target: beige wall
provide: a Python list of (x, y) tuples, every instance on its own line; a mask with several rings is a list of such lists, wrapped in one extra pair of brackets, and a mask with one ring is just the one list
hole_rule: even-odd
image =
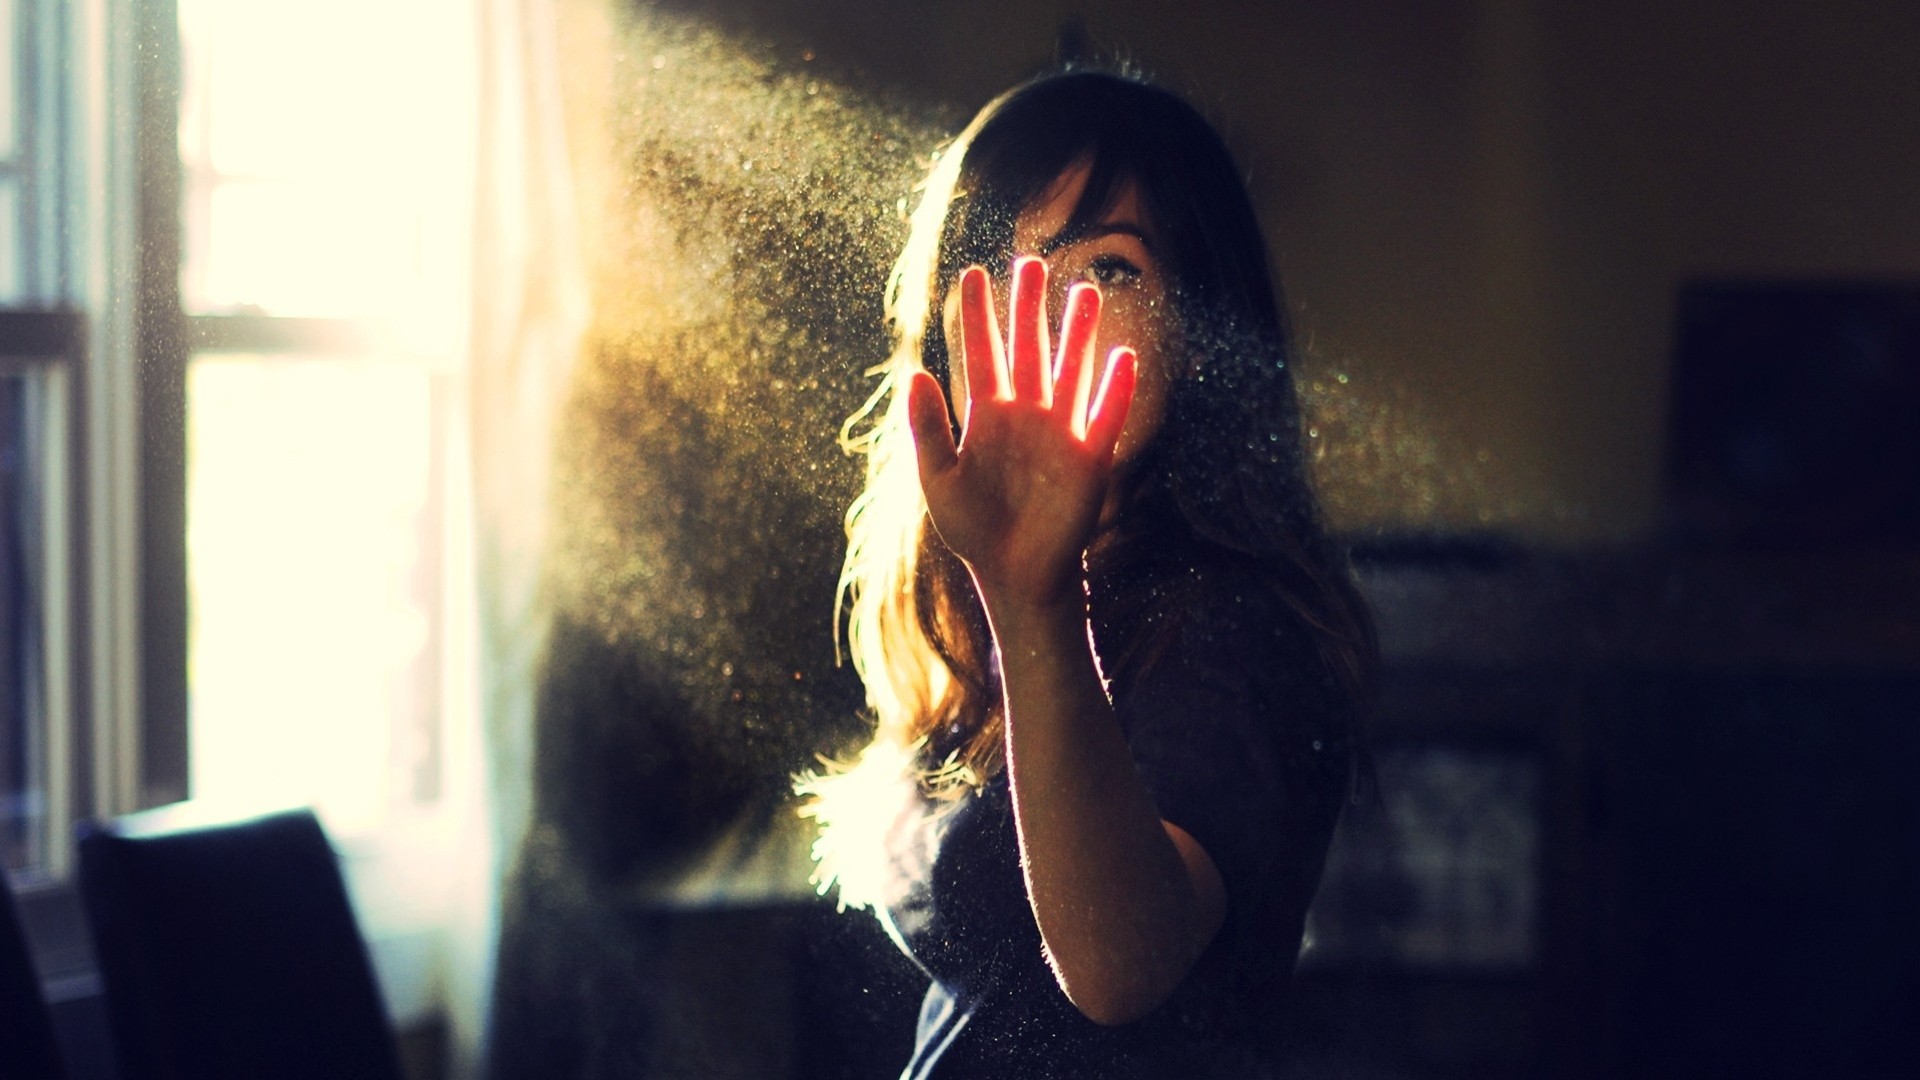
[(1557, 212), (1553, 235), (1562, 307), (1549, 401), (1563, 412), (1577, 454), (1569, 458), (1565, 482), (1624, 524), (1646, 520), (1655, 494), (1673, 285), (1689, 275), (1920, 276), (1920, 6), (1899, 0), (1695, 5), (1632, 0), (1604, 5), (1605, 16), (1571, 6), (1543, 22), (1554, 121), (1548, 132)]
[(784, 50), (813, 50), (822, 69), (853, 72), (903, 96), (969, 110), (1050, 55), (1060, 25), (1078, 15), (1095, 43), (1122, 46), (1218, 119), (1248, 166), (1302, 335), (1315, 354), (1329, 503), (1345, 524), (1389, 528), (1484, 527), (1564, 542), (1616, 541), (1645, 534), (1657, 521), (1673, 290), (1688, 274), (1920, 275), (1920, 4), (1866, 0), (1824, 4), (1447, 0), (1387, 4), (1338, 0), (1178, 4), (1174, 2), (727, 0), (682, 6)]

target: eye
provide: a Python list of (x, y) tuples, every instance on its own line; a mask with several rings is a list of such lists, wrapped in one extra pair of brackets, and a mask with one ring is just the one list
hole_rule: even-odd
[(1140, 267), (1124, 256), (1110, 253), (1096, 256), (1089, 264), (1085, 274), (1085, 278), (1105, 288), (1131, 285), (1140, 279), (1143, 273)]

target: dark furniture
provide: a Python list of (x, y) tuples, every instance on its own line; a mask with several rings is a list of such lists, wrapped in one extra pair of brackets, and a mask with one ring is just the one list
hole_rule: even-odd
[(123, 1080), (253, 1080), (403, 1080), (395, 1040), (332, 847), (313, 813), (300, 810), (227, 824), (177, 826), (163, 816), (135, 815), (84, 834), (79, 845), (81, 890), (94, 935)]
[(52, 1026), (37, 973), (12, 896), (11, 886), (0, 874), (0, 1077), (28, 1080), (61, 1080), (65, 1077)]

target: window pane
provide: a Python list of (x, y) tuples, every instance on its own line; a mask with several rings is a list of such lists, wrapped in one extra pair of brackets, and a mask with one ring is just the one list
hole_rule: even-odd
[(473, 60), (456, 30), (468, 16), (466, 0), (339, 0), (326, 4), (261, 3), (256, 0), (181, 0), (178, 7), (183, 48), (183, 81), (179, 135), (186, 186), (183, 300), (192, 315), (257, 310), (266, 314), (335, 317), (377, 316), (437, 325), (455, 316), (446, 309), (464, 301), (464, 255), (458, 240), (466, 230), (474, 109)]
[(15, 177), (0, 173), (0, 304), (17, 305), (23, 300), (22, 245), (24, 232), (20, 218), (21, 206), (19, 183)]
[(18, 26), (19, 10), (13, 0), (0, 0), (0, 160), (11, 159), (17, 152), (19, 119), (18, 114), (22, 104), (18, 76), (17, 51), (19, 43)]
[(42, 634), (45, 597), (41, 539), (43, 532), (40, 444), (45, 435), (37, 382), (27, 377), (0, 375), (0, 861), (11, 875), (28, 876), (45, 862), (48, 820), (45, 689)]
[(279, 314), (369, 314), (388, 309), (393, 299), (418, 289), (419, 267), (408, 256), (419, 246), (409, 241), (417, 224), (379, 187), (273, 181), (238, 181), (219, 184), (211, 193), (204, 305), (223, 310), (254, 309)]
[(1376, 761), (1380, 806), (1351, 808), (1329, 857), (1309, 927), (1313, 962), (1391, 962), (1409, 967), (1522, 969), (1534, 964), (1538, 897), (1540, 763), (1520, 753), (1428, 747), (1399, 747), (1382, 750)]
[(374, 825), (393, 807), (437, 798), (438, 746), (439, 469), (434, 377), (418, 366), (374, 360), (208, 355), (190, 365), (188, 510), (192, 788), (194, 798), (260, 807), (312, 802), (343, 830)]

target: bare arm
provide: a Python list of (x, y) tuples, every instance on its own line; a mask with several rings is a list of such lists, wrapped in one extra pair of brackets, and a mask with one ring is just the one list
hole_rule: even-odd
[(969, 406), (964, 442), (955, 448), (943, 398), (930, 376), (916, 376), (910, 402), (923, 487), (941, 538), (967, 563), (982, 598), (1001, 657), (1007, 719), (1007, 761), (1028, 894), (1052, 968), (1066, 996), (1089, 1018), (1110, 1025), (1137, 1019), (1163, 1002), (1220, 928), (1227, 901), (1216, 867), (1192, 837), (1160, 818), (1134, 763), (1099, 680), (1088, 634), (1080, 559), (1104, 501), (1114, 451), (1134, 383), (1131, 356), (1117, 349), (1097, 401), (1090, 396), (1098, 290), (1076, 285), (1064, 316), (1056, 395), (1046, 345), (1045, 266), (1032, 259), (1015, 267), (1009, 348), (1003, 349), (985, 275), (975, 269), (962, 276), (962, 328)]
[(1028, 892), (1056, 977), (1070, 1000), (1089, 1018), (1108, 1025), (1137, 1019), (1164, 1001), (1216, 933), (1224, 918), (1227, 898), (1213, 861), (1189, 835), (1159, 817), (1097, 680), (1080, 605), (1041, 611), (989, 602), (989, 612), (1002, 653), (1011, 790)]

